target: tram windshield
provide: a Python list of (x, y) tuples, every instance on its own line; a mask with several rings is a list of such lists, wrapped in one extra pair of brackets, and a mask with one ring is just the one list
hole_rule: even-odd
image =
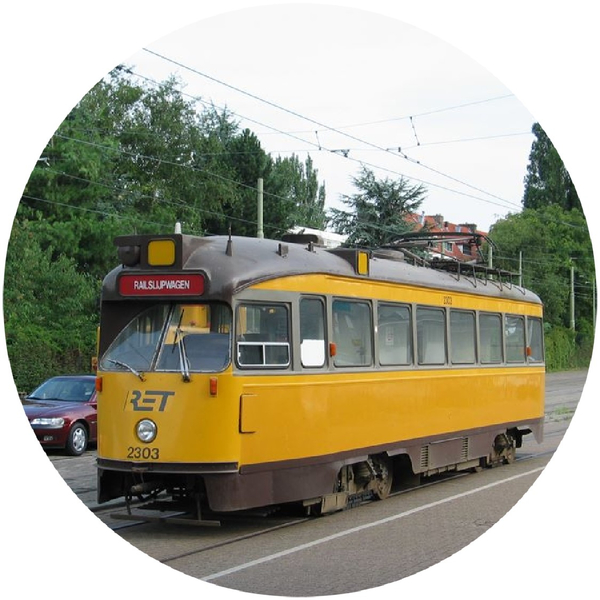
[(232, 313), (228, 306), (221, 304), (158, 304), (139, 314), (120, 332), (101, 359), (99, 367), (105, 371), (123, 371), (128, 370), (137, 375), (150, 371), (171, 372), (179, 372), (187, 379), (190, 372), (218, 372), (223, 370), (230, 364), (230, 334), (232, 326)]

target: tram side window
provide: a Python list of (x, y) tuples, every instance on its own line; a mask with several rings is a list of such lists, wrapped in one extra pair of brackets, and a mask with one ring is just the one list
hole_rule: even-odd
[(503, 358), (502, 339), (502, 323), (500, 315), (480, 313), (479, 318), (480, 340), (480, 359), (482, 364), (495, 364), (502, 363)]
[(542, 320), (537, 318), (528, 317), (527, 321), (528, 333), (528, 360), (531, 362), (544, 362), (543, 334), (543, 327)]
[(336, 353), (334, 359), (334, 366), (366, 366), (372, 364), (372, 334), (371, 309), (369, 303), (335, 300), (332, 307), (333, 323), (333, 341), (336, 345)]
[(419, 365), (440, 365), (445, 363), (446, 357), (445, 313), (443, 309), (437, 309), (418, 307), (416, 316), (417, 320), (417, 352)]
[(264, 304), (245, 304), (238, 308), (236, 328), (236, 337), (238, 364), (242, 367), (273, 367), (277, 368), (286, 367), (290, 365), (289, 318), (288, 309), (286, 305)]
[(325, 362), (325, 326), (324, 305), (321, 300), (314, 298), (303, 298), (300, 302), (300, 334), (301, 362), (303, 367), (315, 368), (324, 366)]
[(412, 333), (410, 311), (407, 306), (379, 305), (378, 314), (378, 341), (379, 359), (381, 365), (408, 365), (412, 363)]
[(452, 310), (450, 315), (451, 362), (454, 364), (474, 364), (476, 360), (475, 314), (465, 311)]
[(507, 315), (505, 317), (505, 330), (506, 358), (507, 362), (516, 363), (525, 362), (525, 338), (524, 317)]

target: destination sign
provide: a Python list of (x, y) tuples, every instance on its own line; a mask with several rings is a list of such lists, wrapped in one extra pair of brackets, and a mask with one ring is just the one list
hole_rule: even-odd
[(204, 278), (202, 274), (122, 274), (119, 280), (119, 291), (122, 296), (130, 296), (202, 295), (204, 291)]

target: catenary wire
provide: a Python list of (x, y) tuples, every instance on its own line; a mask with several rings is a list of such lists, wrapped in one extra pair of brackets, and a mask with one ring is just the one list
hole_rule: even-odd
[[(334, 132), (338, 134), (383, 152), (398, 156), (397, 154), (387, 149), (347, 133), (343, 132), (338, 129), (289, 109), (235, 86), (221, 80), (147, 48), (143, 48), (144, 51), (176, 66), (212, 81), (265, 104), (311, 123), (328, 131)], [(520, 208), (520, 205), (477, 187), (457, 178), (451, 176), (437, 169), (430, 167), (422, 162), (411, 159), (405, 155), (402, 155), (403, 158), (419, 166), (467, 187), (495, 198), (511, 206)], [(421, 181), (416, 178), (412, 178), (401, 173), (397, 173), (398, 175)], [(436, 186), (447, 190), (449, 189), (442, 186)], [(382, 167), (373, 166), (377, 169)], [(481, 198), (470, 196), (481, 200)], [(458, 193), (456, 190), (449, 190)], [(430, 183), (427, 185), (434, 185)]]

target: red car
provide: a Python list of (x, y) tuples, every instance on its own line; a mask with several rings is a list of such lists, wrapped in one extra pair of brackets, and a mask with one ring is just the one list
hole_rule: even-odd
[(23, 400), (24, 409), (30, 423), (40, 443), (47, 448), (64, 448), (69, 455), (78, 456), (84, 453), (89, 443), (97, 441), (97, 405), (94, 375), (79, 375), (75, 376), (59, 376), (48, 379)]

